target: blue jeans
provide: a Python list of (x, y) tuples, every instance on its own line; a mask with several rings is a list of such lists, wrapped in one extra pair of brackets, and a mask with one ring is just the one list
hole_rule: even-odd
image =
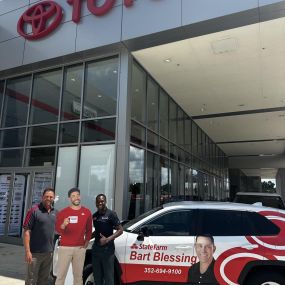
[(94, 242), (92, 249), (92, 263), (94, 280), (96, 285), (114, 285), (114, 249), (112, 248), (104, 247), (97, 245)]

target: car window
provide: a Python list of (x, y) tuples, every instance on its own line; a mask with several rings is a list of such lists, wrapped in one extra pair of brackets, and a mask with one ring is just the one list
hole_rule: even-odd
[(194, 221), (195, 221), (194, 216), (194, 210), (181, 210), (179, 211), (171, 211), (151, 220), (151, 221), (143, 225), (143, 227), (147, 227), (148, 231), (149, 231), (149, 235), (154, 236), (185, 236), (194, 235), (194, 226), (195, 228)]
[(157, 207), (146, 212), (131, 220), (123, 225), (124, 230), (126, 230), (126, 232), (128, 228), (133, 225), (139, 221), (152, 214), (162, 209), (161, 205), (160, 207)]
[(280, 230), (278, 226), (276, 225), (271, 221), (258, 213), (254, 212), (244, 212), (244, 231), (248, 230), (248, 233), (245, 232), (245, 235), (265, 236), (270, 235), (275, 235), (279, 234)]
[(279, 229), (276, 225), (266, 218), (259, 214), (255, 212), (251, 212), (234, 210), (220, 210), (204, 209), (200, 209), (198, 216), (197, 235), (202, 234), (208, 234), (214, 236), (236, 236), (259, 235), (257, 236), (266, 235), (274, 235), (279, 233)]

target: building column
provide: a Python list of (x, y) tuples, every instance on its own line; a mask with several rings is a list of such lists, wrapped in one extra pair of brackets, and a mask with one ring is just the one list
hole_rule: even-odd
[(126, 219), (127, 217), (127, 201), (129, 185), (129, 158), (130, 136), (130, 131), (131, 123), (130, 119), (131, 113), (130, 98), (131, 76), (132, 56), (126, 48), (122, 46), (120, 54), (120, 67), (119, 74), (118, 107), (117, 112), (118, 116), (117, 120), (117, 130), (116, 153), (115, 182), (115, 191), (114, 195), (115, 199), (114, 204), (114, 208), (117, 213), (119, 218)]
[(279, 168), (276, 175), (276, 192), (281, 195), (283, 200), (285, 200), (285, 168)]

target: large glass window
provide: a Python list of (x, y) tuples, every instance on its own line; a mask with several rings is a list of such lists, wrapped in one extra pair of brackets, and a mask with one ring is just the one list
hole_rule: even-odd
[(136, 120), (142, 122), (140, 123), (145, 123), (146, 115), (146, 75), (145, 73), (138, 65), (134, 64), (133, 66), (132, 77), (131, 98), (131, 117)]
[(131, 219), (135, 217), (144, 212), (143, 204), (144, 190), (144, 161), (145, 151), (131, 146), (130, 148), (129, 165), (129, 193), (128, 200), (129, 204), (128, 209), (129, 209), (128, 214), (128, 219)]
[(64, 81), (63, 92), (61, 112), (61, 120), (71, 120), (80, 118), (81, 108), (81, 101), (82, 85), (83, 69), (83, 65), (81, 64), (79, 65), (73, 66), (65, 68), (64, 73)]
[(184, 147), (184, 133), (185, 135), (184, 126), (184, 113), (182, 109), (180, 108), (178, 108), (177, 117), (177, 142), (180, 147)]
[(169, 139), (174, 143), (178, 142), (177, 141), (177, 104), (172, 100), (170, 100), (169, 105)]
[(0, 110), (1, 110), (3, 99), (4, 91), (5, 81), (3, 80), (4, 81), (0, 81)]
[(23, 154), (23, 150), (21, 149), (13, 149), (15, 150), (10, 150), (0, 151), (0, 163), (1, 167), (18, 167), (22, 166)]
[(106, 116), (116, 115), (117, 101), (117, 92), (118, 70), (118, 57), (92, 62), (87, 64), (86, 69), (85, 84), (83, 113), (82, 118), (92, 118)]
[(169, 180), (169, 161), (167, 158), (161, 157), (160, 158), (160, 199), (160, 205), (169, 201), (169, 193), (170, 189)]
[(60, 125), (59, 136), (59, 143), (62, 144), (72, 143), (76, 143), (78, 142), (79, 128), (79, 122), (75, 122), (73, 123), (64, 123)]
[(147, 87), (147, 123), (148, 127), (157, 132), (158, 130), (158, 93), (159, 89), (157, 84), (151, 79), (149, 77)]
[(115, 146), (112, 143), (107, 145), (102, 145), (82, 146), (81, 149), (80, 167), (79, 178), (79, 187), (81, 190), (81, 194), (82, 204), (91, 209), (95, 209), (95, 199), (98, 194), (102, 193), (106, 195), (107, 199), (107, 206), (111, 209), (113, 208), (114, 198), (113, 196), (114, 178)]
[(159, 99), (159, 122), (160, 134), (166, 138), (168, 138), (169, 126), (169, 98), (167, 94), (163, 91), (161, 89)]
[(2, 130), (1, 133), (1, 148), (20, 147), (24, 146), (24, 144), (26, 128), (17, 128), (15, 129), (10, 129)]
[(55, 147), (43, 147), (39, 148), (35, 148), (27, 149), (26, 152), (26, 156), (25, 165), (28, 166), (53, 166), (55, 162)]
[(30, 114), (30, 123), (33, 124), (57, 121), (58, 117), (59, 102), (61, 86), (62, 70), (60, 69), (51, 71), (35, 74), (34, 78), (33, 87), (32, 98), (32, 102)]
[(136, 144), (144, 146), (146, 142), (146, 132), (145, 128), (138, 124), (134, 122), (132, 122), (131, 125), (131, 142), (135, 143)]
[(6, 88), (3, 113), (2, 127), (9, 127), (16, 126), (25, 125), (27, 121), (27, 114), (30, 95), (31, 76), (27, 76), (19, 78), (11, 79), (7, 80), (7, 84)]
[(158, 204), (158, 191), (159, 179), (158, 172), (159, 160), (159, 156), (156, 155), (148, 151), (147, 156), (147, 166), (146, 181), (145, 202), (145, 207), (144, 211), (148, 211), (154, 207)]
[(38, 126), (29, 128), (29, 140), (28, 145), (32, 146), (43, 145), (49, 145), (54, 144), (56, 143), (57, 129), (57, 125), (45, 125), (41, 126)]
[(78, 147), (60, 147), (58, 153), (58, 158), (56, 176), (56, 182), (55, 186), (56, 194), (56, 199), (57, 201), (55, 205), (57, 209), (61, 209), (65, 207), (69, 204), (69, 200), (67, 198), (67, 194), (68, 190), (75, 186), (76, 186), (76, 173), (77, 163), (78, 151)]
[(114, 119), (100, 119), (102, 120), (98, 120), (86, 121), (82, 123), (82, 130), (81, 139), (84, 143), (85, 142), (106, 141), (115, 140), (115, 134), (116, 120)]

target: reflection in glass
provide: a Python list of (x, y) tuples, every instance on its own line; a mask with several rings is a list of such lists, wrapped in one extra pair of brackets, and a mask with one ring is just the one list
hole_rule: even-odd
[(150, 131), (148, 131), (147, 134), (147, 145), (148, 149), (158, 152), (159, 150), (158, 137), (159, 136)]
[(25, 161), (26, 166), (50, 166), (54, 165), (55, 159), (55, 147), (46, 147), (44, 148), (36, 148), (28, 149), (26, 155), (26, 163)]
[(188, 117), (189, 118), (185, 118), (185, 149), (189, 152), (191, 152), (191, 142), (192, 132), (191, 125), (192, 123), (190, 118)]
[(153, 80), (149, 79), (148, 78), (147, 91), (147, 124), (149, 128), (157, 132), (158, 130), (158, 93), (159, 89), (158, 86)]
[(62, 73), (61, 69), (35, 74), (34, 78), (33, 87), (32, 98), (32, 102), (30, 114), (30, 123), (34, 124), (39, 123), (52, 122), (57, 121), (58, 115), (59, 102), (60, 94)]
[(116, 119), (100, 119), (102, 120), (98, 120), (86, 121), (82, 123), (82, 134), (81, 138), (82, 142), (108, 141), (115, 140), (115, 135)]
[(170, 189), (169, 174), (169, 161), (167, 158), (161, 157), (160, 158), (160, 205), (169, 201), (169, 193)]
[(57, 201), (55, 204), (56, 209), (61, 209), (68, 206), (69, 202), (67, 198), (67, 191), (76, 185), (76, 173), (77, 163), (78, 151), (78, 147), (60, 147), (58, 151), (57, 171), (56, 180), (56, 190), (55, 188)]
[(157, 206), (158, 204), (158, 195), (159, 177), (158, 173), (159, 165), (159, 156), (155, 155), (151, 152), (147, 152), (147, 167), (146, 172), (147, 170), (146, 180), (145, 201), (144, 210), (145, 212)]
[(30, 127), (29, 130), (29, 136), (28, 145), (31, 146), (44, 145), (48, 145), (55, 144), (56, 142), (57, 129), (57, 125), (42, 125), (44, 126)]
[(0, 167), (18, 167), (22, 166), (23, 152), (23, 150), (21, 149), (16, 149), (12, 150), (8, 150), (2, 151), (0, 153)]
[(7, 80), (7, 84), (6, 89), (4, 102), (3, 117), (2, 126), (7, 127), (25, 125), (27, 120), (27, 114), (30, 95), (31, 76), (26, 76), (24, 77), (11, 79)]
[(170, 197), (169, 195), (170, 201), (175, 201), (179, 200), (178, 193), (178, 173), (178, 164), (175, 162), (171, 161), (170, 165), (169, 180), (170, 187), (169, 189), (170, 191), (169, 190)]
[(115, 144), (109, 144), (107, 145), (102, 145), (82, 146), (81, 149), (80, 164), (79, 183), (79, 187), (81, 190), (81, 194), (82, 204), (91, 209), (94, 209), (95, 205), (95, 198), (98, 194), (102, 193), (106, 195), (107, 199), (107, 204), (108, 208), (112, 209), (114, 201), (113, 192), (114, 182)]
[(1, 133), (1, 148), (19, 147), (24, 146), (24, 144), (26, 128), (18, 128), (16, 129), (10, 129), (2, 130)]
[(161, 136), (163, 136), (166, 138), (168, 138), (169, 118), (169, 98), (167, 94), (163, 91), (161, 89), (159, 99), (159, 127)]
[(60, 144), (71, 143), (76, 143), (78, 142), (79, 126), (79, 122), (75, 122), (73, 123), (65, 123), (60, 125), (59, 136), (59, 142)]
[[(8, 200), (10, 192), (9, 190), (13, 182), (12, 179), (12, 175), (9, 173), (1, 173), (0, 175), (1, 189), (0, 196), (0, 200), (1, 208), (0, 206), (1, 211), (0, 220), (0, 236), (2, 236), (6, 234), (6, 232), (5, 228), (7, 220), (8, 214), (8, 206), (9, 200)], [(1, 152), (0, 153), (2, 156)]]
[(135, 143), (136, 144), (144, 146), (146, 142), (145, 133), (146, 133), (145, 128), (136, 123), (132, 121), (131, 124), (131, 142)]
[(129, 202), (128, 209), (129, 209), (128, 214), (128, 219), (131, 219), (137, 216), (143, 212), (144, 182), (144, 158), (145, 152), (143, 149), (139, 149), (131, 146), (130, 148), (129, 167), (129, 181), (128, 204)]
[(184, 147), (184, 117), (184, 113), (182, 109), (180, 108), (178, 108), (177, 117), (177, 143), (180, 147)]
[(2, 109), (2, 105), (4, 93), (4, 87), (5, 81), (3, 80), (4, 81), (0, 81), (0, 111)]
[(144, 124), (146, 119), (146, 75), (144, 71), (136, 64), (134, 64), (133, 67), (132, 76), (131, 97), (131, 118), (136, 120)]
[(116, 115), (117, 101), (117, 92), (118, 70), (118, 57), (98, 61), (87, 64), (86, 71), (85, 85), (84, 98), (83, 118), (92, 118), (106, 116)]
[(177, 104), (172, 100), (170, 100), (169, 107), (169, 137), (170, 141), (171, 141), (175, 143), (177, 142)]
[(185, 169), (185, 200), (193, 200), (193, 196), (192, 179), (192, 169), (187, 167)]
[(83, 65), (82, 64), (78, 65), (65, 68), (64, 73), (64, 81), (63, 92), (61, 112), (61, 120), (68, 120), (79, 119), (81, 111), (81, 95), (83, 71)]
[(169, 154), (169, 145), (168, 141), (164, 139), (161, 136), (160, 139), (160, 154), (163, 155), (168, 156)]

